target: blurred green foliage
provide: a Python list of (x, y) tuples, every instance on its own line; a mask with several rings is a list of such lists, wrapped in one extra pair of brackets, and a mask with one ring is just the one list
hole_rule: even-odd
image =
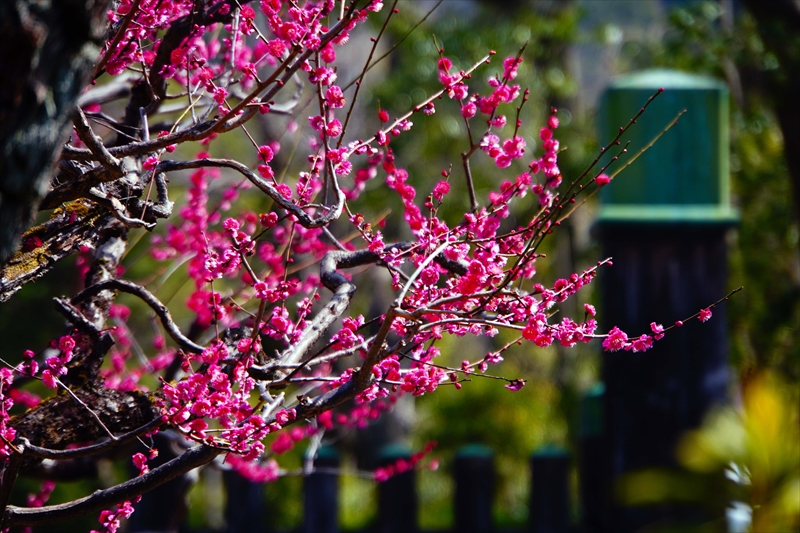
[[(436, 394), (420, 398), (417, 403), (418, 424), (414, 432), (414, 448), (421, 448), (427, 441), (436, 441), (438, 445), (434, 453), (442, 462), (438, 471), (422, 473), (419, 488), (425, 492), (421, 495), (421, 528), (449, 528), (453, 520), (453, 459), (458, 450), (467, 444), (481, 444), (494, 451), (497, 476), (497, 492), (494, 504), (495, 523), (500, 527), (520, 526), (526, 524), (530, 479), (529, 457), (532, 451), (548, 444), (568, 446), (568, 428), (560, 404), (564, 393), (553, 378), (560, 357), (555, 348), (534, 349), (523, 344), (504, 353), (505, 360), (500, 367), (490, 367), (487, 373), (528, 379), (526, 386), (518, 392), (509, 392), (500, 381), (474, 377), (459, 390), (449, 386), (440, 388)], [(459, 366), (461, 358), (480, 356), (481, 345), (468, 338), (455, 338), (439, 345), (447, 365)], [(425, 499), (428, 492), (433, 500)]]
[[(733, 509), (750, 516), (752, 522), (748, 530), (759, 533), (780, 533), (799, 530), (800, 524), (800, 406), (797, 387), (772, 373), (762, 372), (744, 383), (741, 410), (727, 405), (711, 413), (702, 427), (685, 435), (679, 445), (677, 454), (684, 471), (649, 470), (628, 475), (618, 487), (621, 500), (634, 505), (681, 501)], [(712, 522), (697, 526), (696, 531), (728, 531), (726, 524)]]
[[(577, 85), (567, 73), (562, 56), (568, 44), (574, 40), (579, 12), (573, 6), (545, 11), (527, 8), (516, 11), (513, 17), (504, 11), (469, 2), (444, 2), (427, 22), (409, 34), (410, 29), (425, 15), (424, 7), (411, 2), (400, 2), (400, 11), (388, 27), (385, 45), (390, 46), (404, 38), (391, 58), (390, 69), (379, 83), (369, 79), (364, 104), (376, 114), (379, 107), (387, 110), (393, 118), (409, 111), (442, 87), (438, 77), (439, 48), (453, 63), (453, 72), (468, 69), (492, 51), (497, 51), (490, 64), (477, 67), (469, 84), (472, 93), (490, 94), (491, 90), (485, 79), (502, 73), (502, 60), (524, 49), (522, 65), (515, 83), (531, 90), (529, 101), (522, 107), (520, 135), (528, 142), (527, 157), (517, 161), (510, 169), (498, 170), (492, 159), (479, 152), (470, 160), (478, 198), (485, 198), (489, 190), (496, 190), (504, 179), (511, 179), (524, 170), (531, 156), (541, 155), (538, 134), (553, 107), (560, 107), (577, 93)], [(432, 117), (417, 112), (411, 117), (414, 127), (411, 132), (393, 139), (391, 146), (398, 156), (398, 165), (408, 170), (419, 197), (424, 198), (441, 178), (440, 171), (452, 168), (451, 191), (439, 213), (450, 223), (456, 223), (469, 207), (461, 155), (469, 149), (468, 133), (460, 112), (460, 104), (445, 97), (435, 102), (437, 111)], [(573, 175), (574, 165), (582, 164), (594, 146), (592, 133), (572, 121), (569, 109), (561, 109), (559, 116), (562, 126), (555, 135), (569, 148), (559, 161), (565, 176)], [(514, 133), (515, 108), (506, 104), (499, 111), (507, 116), (508, 123), (499, 135), (506, 139)], [(469, 124), (476, 143), (483, 134), (485, 117), (479, 114)], [(399, 201), (395, 210), (396, 220), (402, 220)]]

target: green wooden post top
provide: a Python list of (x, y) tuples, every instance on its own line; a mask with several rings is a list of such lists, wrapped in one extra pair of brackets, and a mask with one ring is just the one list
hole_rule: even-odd
[(456, 452), (456, 458), (493, 458), (494, 454), (492, 449), (484, 445), (474, 443), (472, 444), (464, 445)]
[(545, 444), (537, 449), (532, 453), (531, 458), (535, 460), (540, 459), (565, 458), (569, 456), (568, 450), (560, 446), (552, 444)]
[(333, 462), (340, 460), (340, 455), (339, 451), (336, 447), (327, 445), (323, 445), (318, 448), (316, 456), (317, 460)]
[(398, 443), (391, 443), (393, 444), (388, 444), (381, 447), (378, 453), (379, 458), (379, 462), (383, 463), (395, 461), (401, 459), (407, 459), (411, 457), (412, 453), (411, 449), (407, 445)]
[(602, 383), (597, 383), (586, 392), (581, 399), (580, 433), (583, 438), (593, 438), (602, 436), (604, 427), (603, 401), (605, 393), (605, 385)]
[(600, 191), (601, 206), (598, 218), (599, 223), (652, 223), (733, 224), (739, 219), (730, 205), (729, 150), (729, 96), (725, 84), (713, 78), (660, 69), (639, 72), (618, 77), (611, 82), (602, 99), (599, 115), (601, 142), (606, 143), (616, 136), (620, 127), (625, 126), (651, 96), (660, 88), (664, 90), (622, 138), (620, 147), (613, 147), (603, 161), (618, 153), (627, 141), (632, 141), (627, 151), (606, 172), (613, 172), (648, 144), (685, 108), (687, 113), (647, 151)]

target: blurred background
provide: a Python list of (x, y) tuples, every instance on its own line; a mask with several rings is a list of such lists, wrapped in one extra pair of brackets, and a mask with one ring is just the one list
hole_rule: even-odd
[[(645, 448), (637, 468), (607, 455), (626, 448), (597, 440), (607, 459), (589, 457), (586, 439), (609, 432), (608, 360), (598, 342), (569, 349), (521, 347), (507, 351), (497, 373), (529, 380), (525, 388), (512, 394), (499, 381), (475, 379), (459, 390), (445, 386), (431, 396), (402, 400), (392, 414), (363, 432), (338, 431), (328, 443), (339, 451), (345, 475), (339, 477), (339, 523), (343, 530), (361, 530), (377, 522), (378, 506), (376, 482), (366, 474), (382, 461), (378, 451), (397, 444), (414, 453), (435, 440), (436, 448), (420, 463), (415, 479), (420, 529), (447, 530), (456, 522), (454, 468), (456, 454), (469, 444), (491, 451), (496, 474), (491, 519), (498, 530), (532, 530), (530, 462), (536, 452), (568, 458), (564, 475), (567, 522), (542, 531), (777, 531), (796, 531), (800, 526), (800, 443), (798, 411), (800, 375), (800, 260), (797, 198), (800, 168), (800, 10), (791, 0), (772, 0), (773, 9), (734, 0), (612, 0), (510, 1), (447, 0), (438, 4), (430, 0), (401, 0), (380, 47), (385, 51), (397, 44), (391, 56), (369, 72), (361, 96), (365, 131), (375, 131), (379, 107), (398, 117), (438, 89), (437, 47), (443, 48), (457, 69), (466, 69), (492, 49), (503, 59), (525, 48), (517, 82), (532, 93), (520, 116), (529, 151), (539, 154), (535, 141), (552, 108), (558, 108), (561, 170), (566, 180), (579, 176), (609, 140), (599, 118), (605, 90), (619, 76), (657, 67), (714, 78), (727, 90), (730, 200), (739, 220), (719, 229), (723, 253), (720, 290), (707, 304), (744, 285), (708, 325), (687, 332), (688, 340), (718, 319), (725, 376), (712, 397), (684, 407), (693, 415), (670, 426), (685, 429), (657, 445), (671, 450), (650, 462)], [(453, 191), (439, 213), (452, 224), (469, 208), (460, 162), (467, 142), (457, 103), (441, 100), (434, 116), (414, 115), (414, 130), (391, 141), (399, 166), (408, 169), (411, 183), (424, 195), (444, 169), (454, 168)], [(37, 337), (43, 346), (64, 327), (48, 299), (53, 294), (69, 294), (79, 282), (68, 263), (57, 273), (24, 288), (0, 313), (0, 332), (4, 352), (13, 360)], [(545, 285), (594, 265), (610, 246), (596, 220), (602, 206), (595, 197), (544, 244), (548, 259), (538, 262), (539, 281)], [(220, 475), (207, 468), (189, 494), (189, 510), (183, 530), (225, 531), (225, 496), (220, 491)], [(302, 477), (287, 476), (263, 488), (270, 530), (293, 531), (303, 526)], [(352, 208), (372, 220), (385, 220), (386, 242), (407, 237), (399, 198), (376, 204), (368, 193)], [(490, 343), (472, 338), (445, 339), (439, 346), (448, 364), (458, 366), (467, 353), (474, 360), (511, 339), (501, 335)], [(600, 317), (610, 305), (600, 289), (612, 282), (601, 278), (559, 309), (565, 316), (582, 317), (584, 303), (597, 304)], [(359, 287), (354, 312), (380, 313), (392, 299), (378, 277)], [(479, 198), (515, 172), (498, 170), (489, 158), (475, 157), (472, 166)], [(128, 275), (141, 279), (161, 275), (147, 255), (147, 236), (127, 256)], [(646, 308), (634, 318), (641, 335), (652, 320), (668, 324), (686, 317)], [(593, 508), (589, 474), (605, 479), (601, 492), (615, 495), (606, 510)], [(163, 290), (179, 303), (189, 292), (177, 276), (164, 282)], [(302, 467), (303, 449), (285, 452), (280, 465), (288, 470)], [(236, 142), (221, 139), (212, 148), (235, 158)], [(499, 60), (475, 73), (476, 82), (498, 72)], [(352, 72), (339, 72), (340, 81), (350, 79), (360, 70), (364, 58), (353, 58)], [(688, 139), (681, 149), (701, 160), (706, 154)], [(119, 298), (134, 310), (129, 326), (136, 332), (138, 301)], [(376, 33), (384, 17), (377, 17), (361, 37)], [(629, 374), (632, 388), (649, 377)], [(142, 311), (138, 331), (150, 328)], [(625, 171), (612, 186), (625, 188)], [(21, 325), (14, 316), (37, 316)], [(610, 463), (592, 474), (592, 463)], [(651, 510), (632, 514), (621, 507)], [(525, 205), (512, 215), (525, 217)], [(628, 115), (611, 127), (627, 124)]]

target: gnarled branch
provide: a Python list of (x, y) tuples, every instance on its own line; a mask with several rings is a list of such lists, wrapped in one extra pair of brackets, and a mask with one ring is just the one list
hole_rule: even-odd
[(167, 307), (150, 292), (145, 288), (130, 281), (117, 279), (109, 279), (91, 285), (71, 299), (71, 303), (78, 303), (105, 290), (117, 290), (137, 296), (150, 306), (160, 319), (162, 324), (167, 332), (183, 350), (194, 353), (201, 353), (204, 348), (187, 338), (176, 325)]
[(1, 528), (20, 526), (35, 526), (59, 522), (92, 513), (98, 512), (111, 506), (136, 497), (194, 469), (210, 462), (222, 452), (215, 448), (203, 445), (191, 448), (178, 457), (140, 476), (105, 490), (99, 490), (88, 496), (63, 504), (33, 508), (25, 508), (14, 506), (8, 506), (0, 524)]
[(268, 195), (284, 209), (294, 216), (303, 227), (310, 228), (316, 228), (324, 226), (339, 218), (342, 212), (344, 204), (344, 195), (339, 187), (336, 179), (332, 179), (336, 199), (336, 203), (329, 208), (327, 212), (316, 218), (309, 215), (290, 199), (285, 197), (277, 190), (273, 184), (259, 176), (246, 166), (234, 160), (209, 158), (197, 160), (180, 162), (172, 161), (163, 161), (158, 164), (156, 172), (167, 172), (191, 168), (219, 167), (230, 168), (240, 173), (262, 191)]
[(17, 440), (19, 444), (18, 447), (24, 454), (29, 454), (37, 458), (59, 460), (79, 458), (99, 454), (105, 452), (134, 440), (141, 435), (164, 424), (161, 416), (146, 424), (127, 433), (117, 436), (115, 440), (109, 440), (95, 444), (66, 450), (57, 450), (33, 445), (26, 437), (19, 437)]

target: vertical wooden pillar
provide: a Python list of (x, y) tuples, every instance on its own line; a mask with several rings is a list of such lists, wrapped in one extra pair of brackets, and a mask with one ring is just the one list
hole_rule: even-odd
[[(713, 79), (660, 70), (634, 74), (615, 80), (605, 94), (601, 114), (604, 138), (612, 138), (658, 88), (665, 89), (630, 131), (628, 155), (620, 158), (620, 165), (654, 138), (684, 108), (688, 112), (653, 147), (601, 191), (601, 207), (597, 224), (605, 256), (612, 256), (614, 265), (601, 273), (601, 325), (604, 330), (617, 326), (630, 335), (651, 334), (649, 324), (653, 321), (667, 325), (690, 316), (727, 293), (727, 249), (724, 235), (738, 218), (729, 203), (728, 148), (728, 94), (725, 85)], [(710, 406), (725, 401), (728, 382), (725, 306), (720, 306), (706, 325), (693, 321), (669, 333), (644, 354), (625, 351), (603, 353), (604, 409), (605, 479), (589, 481), (605, 484), (609, 492), (625, 473), (647, 468), (675, 466), (675, 446), (682, 433), (699, 425)], [(679, 522), (695, 518), (695, 510), (667, 505), (634, 509), (619, 502), (611, 505), (599, 530), (620, 533), (636, 531), (649, 524)]]
[(494, 456), (490, 449), (481, 445), (467, 445), (460, 449), (456, 455), (454, 463), (455, 493), (455, 531), (462, 533), (488, 533), (493, 531), (492, 516), (492, 505), (494, 497), (495, 474), (494, 469)]
[[(414, 468), (410, 468), (404, 472), (395, 475), (378, 485), (378, 533), (414, 533), (418, 531), (417, 520), (417, 512), (418, 506), (416, 490), (416, 478)], [(379, 466), (396, 465), (399, 460), (410, 461), (411, 453), (407, 447), (400, 445), (389, 445), (382, 448), (379, 457)]]
[(225, 519), (228, 533), (259, 533), (269, 531), (268, 514), (265, 508), (265, 484), (249, 480), (233, 470), (223, 471), (223, 476), (227, 499), (225, 509)]
[(565, 533), (570, 529), (569, 482), (569, 455), (565, 450), (555, 447), (546, 447), (531, 455), (531, 491), (529, 512), (530, 520), (530, 532), (535, 533)]
[(338, 486), (339, 478), (337, 473), (329, 470), (338, 468), (340, 464), (340, 457), (338, 451), (332, 447), (322, 446), (319, 451), (314, 463), (317, 470), (305, 478), (303, 486), (304, 510), (303, 533), (339, 533), (338, 512)]
[(582, 528), (588, 532), (601, 531), (604, 523), (609, 523), (609, 517), (605, 516), (612, 501), (612, 496), (608, 481), (608, 472), (605, 464), (609, 455), (606, 446), (604, 405), (605, 385), (598, 383), (585, 393), (580, 403), (579, 456), (578, 461)]

